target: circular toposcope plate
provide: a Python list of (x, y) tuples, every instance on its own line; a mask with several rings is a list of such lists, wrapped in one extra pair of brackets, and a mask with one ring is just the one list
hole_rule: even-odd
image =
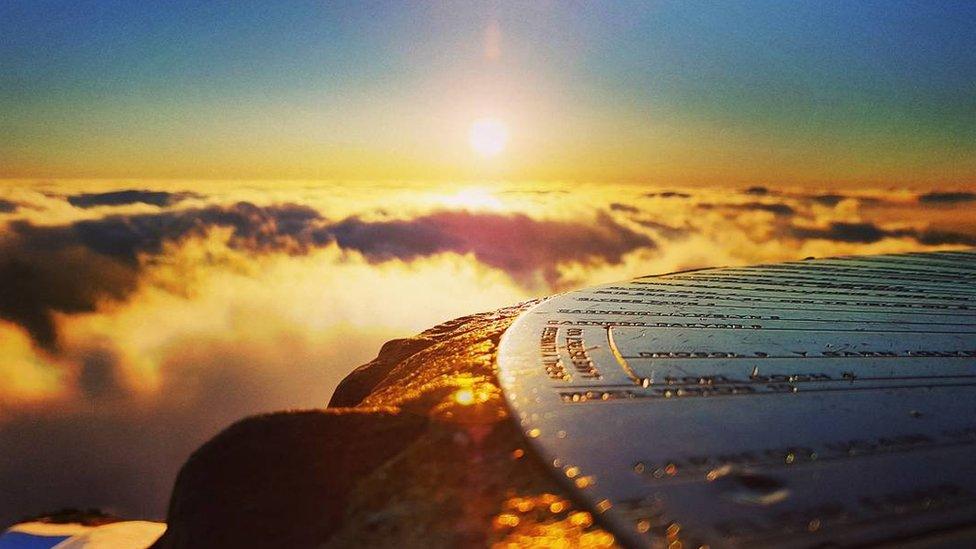
[(976, 538), (970, 527), (976, 523), (976, 251), (832, 258), (752, 267), (699, 270), (638, 279), (555, 296), (521, 315), (503, 337), (498, 358), (502, 387), (531, 448), (623, 544), (634, 546), (786, 547), (841, 546), (880, 543), (968, 543)]

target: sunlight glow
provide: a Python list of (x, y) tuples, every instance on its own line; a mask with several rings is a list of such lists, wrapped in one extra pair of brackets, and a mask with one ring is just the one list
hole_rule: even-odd
[(509, 136), (507, 126), (501, 121), (494, 118), (481, 118), (472, 123), (469, 133), (469, 142), (472, 149), (480, 155), (487, 158), (496, 156), (505, 149)]
[(454, 395), (454, 399), (458, 404), (466, 406), (475, 403), (475, 396), (473, 391), (469, 388), (464, 388), (457, 391)]
[(446, 195), (440, 196), (438, 202), (453, 209), (482, 210), (503, 210), (504, 206), (500, 200), (486, 189), (475, 187), (460, 190), (456, 193), (452, 195)]

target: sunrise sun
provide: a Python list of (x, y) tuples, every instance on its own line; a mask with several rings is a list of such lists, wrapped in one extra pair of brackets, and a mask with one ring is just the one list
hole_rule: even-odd
[(509, 135), (507, 127), (504, 122), (495, 118), (481, 118), (474, 121), (471, 126), (469, 132), (469, 143), (472, 149), (480, 155), (487, 158), (496, 156), (502, 152), (506, 147)]

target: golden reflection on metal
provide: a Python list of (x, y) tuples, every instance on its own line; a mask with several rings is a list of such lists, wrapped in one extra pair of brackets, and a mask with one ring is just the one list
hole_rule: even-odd
[(461, 405), (466, 406), (473, 404), (475, 402), (475, 398), (474, 394), (472, 390), (468, 388), (464, 388), (459, 390), (455, 392), (454, 397), (455, 402)]
[(520, 522), (519, 517), (513, 514), (509, 513), (504, 513), (497, 516), (494, 521), (494, 525), (496, 529), (507, 527), (516, 527)]
[(489, 424), (497, 422), (507, 417), (507, 408), (505, 404), (499, 387), (485, 378), (478, 376), (458, 376), (453, 379), (455, 389), (438, 403), (430, 412), (432, 417), (443, 422), (465, 424)]
[(667, 527), (666, 533), (667, 545), (668, 549), (683, 549), (683, 544), (680, 538), (681, 526), (677, 523), (672, 523)]
[(568, 500), (551, 493), (545, 493), (538, 495), (509, 497), (505, 502), (502, 510), (492, 521), (493, 529), (499, 537), (492, 544), (493, 548), (550, 547), (560, 547), (605, 548), (616, 547), (614, 536), (594, 525), (593, 516), (588, 512), (575, 509)]
[(526, 513), (532, 511), (535, 507), (535, 502), (530, 498), (521, 498), (516, 504), (516, 509), (521, 513)]
[(586, 488), (595, 484), (595, 477), (591, 476), (578, 477), (580, 478), (575, 479), (575, 485), (579, 488)]
[(585, 528), (590, 526), (594, 523), (592, 517), (589, 512), (579, 511), (573, 513), (569, 516), (569, 520), (573, 525), (578, 526)]

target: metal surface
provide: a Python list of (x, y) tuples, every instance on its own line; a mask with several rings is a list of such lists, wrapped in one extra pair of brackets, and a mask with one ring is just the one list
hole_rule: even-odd
[(638, 279), (555, 296), (523, 314), (503, 336), (498, 361), (502, 386), (531, 447), (623, 543), (636, 546), (794, 547), (859, 545), (884, 542), (911, 543), (951, 539), (953, 543), (976, 542), (966, 526), (976, 523), (976, 251), (813, 260), (755, 267), (704, 270)]

